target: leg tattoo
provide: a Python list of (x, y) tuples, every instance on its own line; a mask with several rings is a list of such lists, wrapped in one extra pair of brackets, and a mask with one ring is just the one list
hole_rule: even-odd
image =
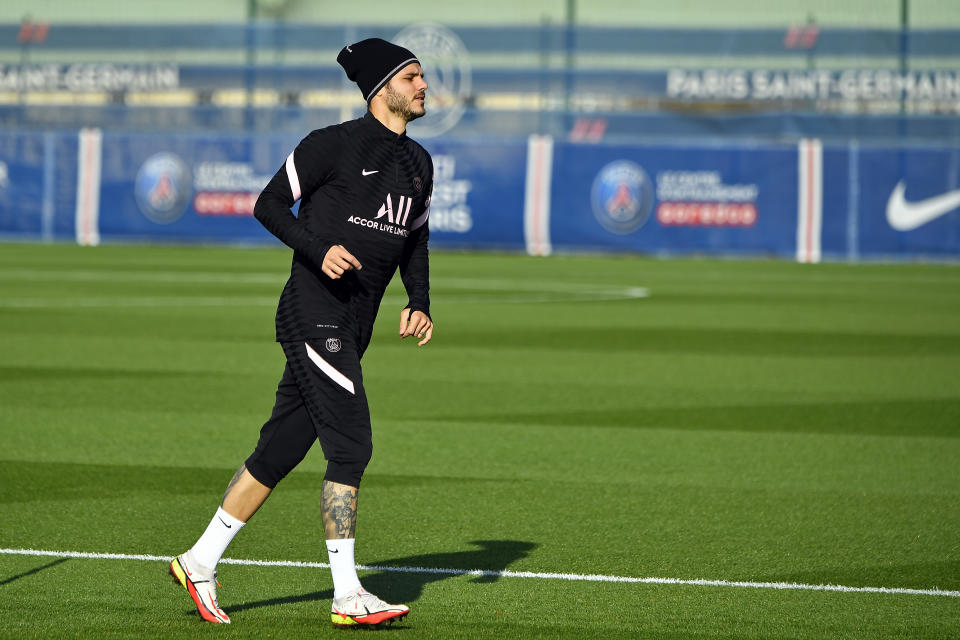
[(221, 508), (225, 501), (231, 490), (237, 483), (239, 481), (245, 470), (245, 464), (241, 464), (241, 465), (228, 484), (225, 490), (224, 496), (221, 502)]
[(358, 495), (358, 488), (324, 480), (322, 491), (322, 518), (327, 540), (354, 538), (356, 526)]

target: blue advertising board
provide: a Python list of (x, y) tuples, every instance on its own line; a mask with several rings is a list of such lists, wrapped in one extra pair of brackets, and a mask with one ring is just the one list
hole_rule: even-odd
[(432, 246), (455, 248), (501, 248), (522, 250), (524, 245), (523, 229), (524, 178), (526, 162), (526, 145), (524, 141), (480, 139), (474, 140), (453, 140), (431, 139), (425, 145), (434, 161), (434, 190), (431, 203), (429, 221)]
[[(272, 241), (272, 237), (251, 217), (257, 196), (298, 142), (296, 138), (252, 136), (178, 136), (106, 134), (103, 143), (101, 202), (111, 204), (100, 208), (100, 236), (105, 240), (137, 240), (257, 242)], [(451, 247), (523, 248), (522, 213), (525, 146), (522, 142), (479, 140), (475, 141), (435, 141), (430, 145), (435, 167), (430, 223), (432, 246)]]
[(36, 236), (42, 234), (43, 220), (43, 207), (45, 154), (44, 139), (35, 135), (31, 136), (14, 133), (2, 133), (0, 137), (0, 227), (7, 235), (16, 236), (22, 234), (28, 236)]
[(191, 135), (174, 136), (150, 134), (131, 135), (105, 134), (103, 139), (101, 200), (100, 233), (103, 240), (222, 241), (237, 243), (269, 242), (272, 238), (253, 217), (253, 208), (259, 193), (282, 165), (285, 157), (296, 145), (297, 140), (284, 137), (233, 135)]
[[(562, 141), (536, 135), (532, 139), (440, 137), (425, 141), (436, 165), (430, 223), (432, 247), (523, 250), (543, 256), (553, 251), (620, 251), (656, 254), (770, 255), (807, 261), (827, 259), (960, 259), (960, 146), (862, 146), (857, 143), (825, 144), (809, 139), (793, 144), (610, 144)], [(251, 215), (259, 193), (300, 139), (290, 135), (222, 134), (127, 134), (89, 129), (79, 132), (10, 132), (0, 134), (0, 237), (41, 241), (74, 239), (83, 244), (136, 241), (279, 244)]]
[(11, 238), (49, 241), (61, 237), (73, 238), (74, 233), (74, 211), (76, 198), (77, 156), (77, 139), (75, 134), (0, 132), (0, 235)]
[(960, 257), (960, 148), (909, 148), (863, 148), (859, 152), (857, 226), (860, 254), (887, 257), (918, 255), (948, 257)]
[(553, 164), (551, 203), (551, 237), (554, 249), (617, 249), (651, 253), (674, 252), (725, 252), (788, 255), (794, 252), (797, 205), (797, 152), (794, 146), (739, 147), (733, 144), (720, 147), (596, 145), (556, 143)]

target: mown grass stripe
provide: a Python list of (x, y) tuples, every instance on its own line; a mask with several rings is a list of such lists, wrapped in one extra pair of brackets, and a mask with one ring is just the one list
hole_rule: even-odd
[[(649, 584), (688, 586), (816, 591), (852, 593), (869, 593), (891, 595), (921, 595), (960, 598), (960, 591), (914, 588), (888, 587), (855, 587), (851, 586), (778, 582), (733, 581), (723, 580), (617, 576), (607, 575), (516, 571), (470, 570), (447, 568), (359, 565), (357, 570), (405, 573), (482, 576), (552, 580)], [(159, 562), (169, 562), (173, 556), (164, 556), (144, 554), (127, 554), (25, 549), (0, 548), (0, 555), (12, 555), (85, 559), (133, 560)], [(302, 561), (262, 560), (224, 558), (220, 563), (248, 566), (309, 568), (330, 568), (328, 563)]]
[[(76, 311), (81, 309), (160, 308), (192, 308), (196, 309), (224, 307), (274, 307), (277, 303), (276, 296), (209, 296), (205, 295), (189, 296), (176, 295), (166, 296), (139, 296), (123, 298), (74, 296), (58, 294), (54, 297), (37, 297), (9, 298), (0, 300), (0, 309), (30, 310), (39, 309), (62, 309)], [(461, 294), (444, 295), (444, 302), (449, 305), (464, 304), (489, 304), (493, 303), (520, 304), (588, 301), (593, 302), (643, 299), (650, 296), (649, 290), (642, 287), (622, 287), (603, 289), (586, 289), (564, 293), (545, 291), (541, 293), (495, 293), (487, 295)], [(398, 304), (406, 302), (408, 298), (402, 295), (385, 295), (382, 299), (382, 304)]]

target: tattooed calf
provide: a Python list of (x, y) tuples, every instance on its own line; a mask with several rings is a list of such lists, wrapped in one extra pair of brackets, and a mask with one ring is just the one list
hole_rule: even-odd
[(322, 515), (326, 539), (336, 539), (355, 538), (358, 488), (324, 480), (322, 491)]

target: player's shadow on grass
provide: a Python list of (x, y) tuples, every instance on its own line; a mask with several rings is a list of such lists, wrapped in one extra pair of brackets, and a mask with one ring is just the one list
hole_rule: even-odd
[[(538, 544), (530, 542), (506, 540), (494, 541), (474, 541), (470, 543), (480, 548), (467, 551), (426, 554), (395, 558), (379, 562), (373, 565), (384, 569), (362, 576), (363, 587), (389, 602), (410, 603), (419, 599), (425, 586), (431, 583), (479, 570), (479, 574), (470, 579), (478, 583), (492, 583), (499, 579), (499, 573), (515, 562), (527, 556)], [(261, 607), (315, 601), (332, 600), (333, 589), (309, 593), (268, 599), (223, 608), (229, 614)]]
[(69, 558), (60, 558), (49, 563), (10, 577), (6, 579), (0, 580), (0, 586), (8, 584), (25, 577), (35, 574), (63, 563), (67, 562)]

